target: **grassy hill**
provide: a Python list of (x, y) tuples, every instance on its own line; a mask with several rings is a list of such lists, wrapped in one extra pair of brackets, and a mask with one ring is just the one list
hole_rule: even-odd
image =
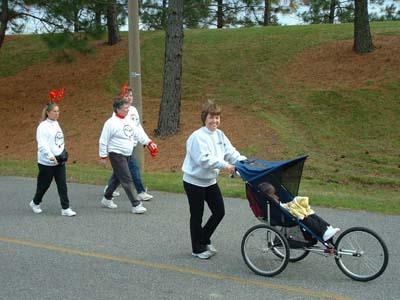
[[(145, 178), (151, 189), (168, 189), (181, 192), (179, 168), (184, 154), (184, 142), (190, 132), (199, 126), (199, 107), (208, 98), (216, 100), (224, 109), (222, 128), (241, 152), (247, 155), (269, 160), (284, 159), (303, 154), (310, 155), (305, 168), (301, 192), (312, 197), (313, 204), (400, 213), (399, 194), (400, 186), (400, 22), (371, 23), (375, 52), (359, 56), (352, 52), (353, 24), (210, 30), (185, 30), (184, 47), (182, 116), (181, 132), (177, 136), (158, 141), (162, 151), (157, 161), (147, 160)], [(63, 108), (62, 123), (69, 147), (76, 158), (75, 164), (70, 166), (71, 180), (104, 183), (109, 171), (99, 171), (95, 165), (97, 141), (103, 123), (110, 113), (110, 99), (127, 79), (128, 61), (126, 40), (113, 49), (95, 42), (96, 55), (88, 57), (77, 55), (76, 61), (68, 65), (56, 63), (55, 54), (49, 52), (37, 36), (8, 37), (0, 53), (0, 89), (1, 109), (4, 117), (0, 125), (3, 130), (0, 156), (1, 174), (35, 175), (35, 151), (34, 128), (49, 90), (63, 86), (70, 92)], [(149, 132), (156, 127), (162, 86), (164, 42), (164, 32), (141, 32), (142, 81), (145, 129)], [(10, 114), (9, 110), (19, 101), (23, 101), (25, 110), (21, 112), (27, 132), (14, 137), (21, 127), (9, 127), (20, 114)], [(226, 195), (243, 196), (241, 182), (224, 182)], [(173, 184), (160, 181), (159, 177), (168, 178)], [(25, 146), (15, 146), (25, 142)]]

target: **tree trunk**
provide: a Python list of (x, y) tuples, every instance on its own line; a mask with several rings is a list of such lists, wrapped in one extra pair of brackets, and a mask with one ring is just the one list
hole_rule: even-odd
[(354, 44), (353, 48), (356, 53), (367, 53), (373, 51), (373, 45), (368, 16), (368, 4), (367, 0), (355, 0), (355, 7), (354, 30)]
[(8, 0), (2, 0), (1, 10), (0, 21), (0, 48), (1, 48), (5, 38), (5, 34), (7, 27), (9, 15), (8, 17)]
[(161, 19), (162, 19), (161, 21), (163, 30), (166, 30), (167, 28), (167, 13), (166, 15), (167, 9), (167, 0), (163, 0), (162, 3), (162, 14)]
[(335, 13), (337, 2), (337, 0), (331, 0), (330, 5), (330, 6), (329, 23), (332, 24), (334, 23)]
[(107, 8), (107, 19), (108, 39), (108, 45), (114, 45), (118, 43), (121, 40), (120, 37), (117, 18), (117, 4), (115, 0), (113, 0), (108, 3)]
[(161, 101), (159, 114), (158, 127), (155, 134), (160, 137), (164, 137), (175, 134), (179, 131), (180, 117), (182, 69), (183, 37), (183, 0), (169, 0), (168, 17), (168, 21), (166, 33), (165, 46), (164, 78), (162, 98)]
[(101, 23), (102, 9), (101, 5), (97, 3), (96, 2), (94, 7), (95, 17), (94, 19), (95, 25), (96, 28), (101, 28)]
[(218, 0), (217, 3), (217, 28), (223, 28), (223, 22), (224, 24), (223, 17), (223, 0)]
[(74, 12), (74, 16), (73, 14), (74, 20), (74, 32), (76, 33), (80, 31), (80, 26), (79, 15), (79, 11), (77, 8)]
[(264, 15), (263, 26), (268, 26), (270, 25), (271, 15), (271, 0), (265, 0), (264, 3), (265, 3), (264, 8)]

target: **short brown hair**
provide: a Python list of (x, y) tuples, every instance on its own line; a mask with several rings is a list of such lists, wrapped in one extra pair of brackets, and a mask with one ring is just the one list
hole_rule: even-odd
[(213, 115), (221, 115), (221, 108), (213, 102), (209, 100), (203, 107), (203, 109), (201, 113), (201, 120), (204, 127), (205, 123), (208, 114)]
[(127, 96), (129, 92), (132, 92), (133, 95), (133, 88), (129, 86), (126, 88), (124, 95), (122, 96), (125, 97)]

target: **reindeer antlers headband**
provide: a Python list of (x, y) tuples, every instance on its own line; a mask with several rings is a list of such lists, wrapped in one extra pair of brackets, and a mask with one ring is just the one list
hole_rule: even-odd
[(52, 90), (50, 93), (50, 104), (53, 103), (59, 104), (60, 103), (62, 98), (64, 94), (64, 86), (60, 91), (56, 90)]
[(128, 82), (126, 82), (122, 88), (121, 90), (120, 97), (121, 99), (125, 97), (126, 90), (128, 87)]
[(64, 94), (64, 86), (60, 91), (56, 90), (52, 90), (49, 94), (50, 97), (50, 101), (47, 106), (47, 111), (50, 111), (52, 108), (60, 103), (62, 98)]
[(113, 107), (114, 111), (121, 108), (127, 101), (125, 98), (126, 91), (128, 88), (128, 82), (126, 82), (122, 88), (120, 94), (118, 98), (118, 96), (114, 99), (113, 103)]

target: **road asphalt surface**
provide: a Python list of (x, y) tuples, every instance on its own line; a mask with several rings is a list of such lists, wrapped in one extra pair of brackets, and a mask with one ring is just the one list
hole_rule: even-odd
[[(296, 300), (339, 299), (400, 300), (400, 255), (395, 254), (400, 245), (400, 216), (376, 214), (359, 211), (338, 210), (316, 207), (317, 213), (336, 226), (344, 229), (354, 226), (366, 226), (379, 233), (386, 243), (390, 253), (389, 264), (384, 274), (375, 280), (364, 283), (355, 281), (345, 276), (337, 267), (333, 257), (311, 254), (300, 262), (290, 263), (282, 273), (275, 277), (264, 277), (255, 274), (247, 267), (241, 255), (240, 246), (244, 234), (250, 227), (259, 223), (252, 213), (246, 199), (225, 198), (226, 215), (213, 237), (213, 243), (219, 252), (208, 260), (201, 260), (191, 256), (189, 228), (189, 210), (186, 195), (151, 191), (155, 198), (143, 204), (149, 210), (143, 215), (135, 215), (131, 213), (129, 201), (124, 193), (115, 200), (119, 208), (111, 210), (100, 206), (104, 186), (68, 183), (69, 193), (72, 208), (77, 211), (77, 217), (63, 217), (54, 181), (42, 203), (43, 214), (34, 214), (28, 204), (32, 199), (37, 179), (16, 177), (0, 177), (0, 300), (51, 300), (58, 299), (69, 300), (144, 299), (151, 300), (166, 299), (170, 300), (251, 299)], [(209, 214), (206, 208), (205, 218)]]

